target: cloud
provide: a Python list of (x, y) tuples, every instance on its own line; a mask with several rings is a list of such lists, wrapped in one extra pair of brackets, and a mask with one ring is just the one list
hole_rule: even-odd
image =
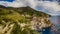
[(20, 2), (15, 1), (11, 2), (4, 1), (0, 1), (0, 5), (3, 5), (7, 7), (15, 7), (16, 8), (21, 7), (25, 7), (26, 6), (23, 2), (19, 1)]
[(42, 11), (49, 14), (54, 15), (60, 15), (59, 12), (60, 14), (60, 5), (58, 5), (58, 2), (54, 1), (53, 2), (49, 1), (43, 1), (39, 0), (41, 1), (35, 0), (16, 0), (12, 2), (2, 1), (0, 1), (0, 5), (3, 5), (7, 7), (13, 7), (17, 8), (22, 7), (30, 6), (30, 7), (39, 11)]
[(29, 6), (32, 7), (36, 7), (36, 3), (38, 3), (34, 0), (16, 0), (12, 2), (4, 1), (0, 1), (0, 5), (3, 5), (9, 7), (16, 7), (14, 8), (23, 7)]
[(52, 11), (60, 11), (60, 5), (58, 5), (58, 2), (54, 2), (46, 1), (41, 1), (40, 3), (40, 7), (41, 6), (45, 9)]
[[(50, 1), (38, 1), (38, 5), (37, 6), (41, 7), (39, 10), (41, 9), (43, 12), (50, 14), (50, 15), (54, 15), (54, 16), (60, 15), (60, 5), (58, 4), (58, 2), (54, 1), (53, 2), (50, 2)], [(42, 8), (42, 9), (41, 8)], [(37, 10), (38, 10), (38, 9)]]

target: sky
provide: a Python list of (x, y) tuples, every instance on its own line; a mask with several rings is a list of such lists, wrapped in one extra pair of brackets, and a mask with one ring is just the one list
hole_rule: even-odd
[(44, 12), (53, 16), (60, 16), (60, 0), (0, 0), (0, 5), (2, 5), (6, 7), (12, 7), (16, 8), (29, 6), (30, 7), (38, 11), (40, 11)]

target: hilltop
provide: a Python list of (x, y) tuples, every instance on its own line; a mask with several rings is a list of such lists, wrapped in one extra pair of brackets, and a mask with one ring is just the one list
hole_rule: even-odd
[[(25, 7), (15, 8), (11, 7), (7, 7), (0, 5), (0, 11), (7, 13), (5, 12), (17, 12), (21, 14), (25, 14), (28, 13), (29, 15), (33, 15), (34, 14), (38, 16), (43, 16), (47, 17), (48, 16), (52, 16), (41, 11), (37, 11), (29, 7), (30, 6)], [(6, 11), (4, 11), (4, 10), (5, 10)]]

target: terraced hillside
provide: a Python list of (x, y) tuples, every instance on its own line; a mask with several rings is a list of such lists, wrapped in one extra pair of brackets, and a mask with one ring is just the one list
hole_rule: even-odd
[[(38, 32), (36, 31), (36, 29), (42, 29), (43, 27), (49, 27), (50, 26), (50, 21), (47, 19), (47, 17), (50, 17), (50, 15), (49, 14), (47, 14), (40, 11), (37, 11), (27, 6), (27, 7), (20, 7), (21, 8), (5, 7), (0, 5), (0, 34), (38, 34)], [(33, 27), (38, 24), (39, 25), (38, 28), (35, 27), (35, 28)], [(44, 25), (43, 24), (44, 24)], [(41, 25), (41, 26), (40, 26)], [(42, 25), (43, 25), (43, 26)]]

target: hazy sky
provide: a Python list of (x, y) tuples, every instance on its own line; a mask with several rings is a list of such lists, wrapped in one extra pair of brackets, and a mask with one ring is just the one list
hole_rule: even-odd
[(42, 0), (44, 1), (40, 0), (0, 0), (0, 5), (3, 5), (7, 7), (12, 7), (16, 8), (29, 6), (34, 9), (40, 11), (42, 11), (49, 14), (53, 16), (60, 16), (60, 4), (59, 6), (60, 0), (55, 1), (57, 0)]

